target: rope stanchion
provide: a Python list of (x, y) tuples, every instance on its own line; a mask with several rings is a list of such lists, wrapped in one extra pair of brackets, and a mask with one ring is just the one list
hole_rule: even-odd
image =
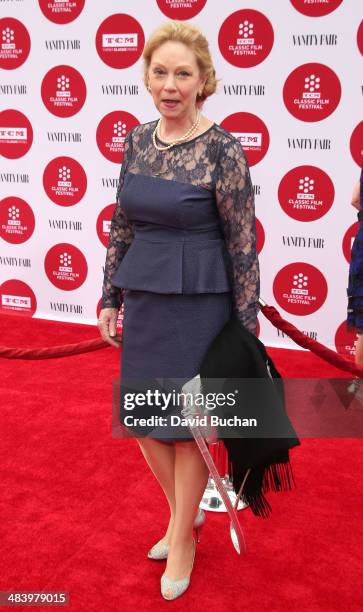
[(32, 348), (25, 349), (0, 346), (0, 357), (12, 359), (26, 359), (31, 360), (57, 358), (80, 354), (102, 349), (110, 347), (111, 345), (100, 338), (88, 340), (79, 343), (55, 346), (54, 347)]
[(278, 311), (272, 306), (268, 305), (260, 299), (261, 311), (271, 324), (291, 338), (298, 345), (309, 350), (331, 365), (337, 368), (363, 378), (363, 369), (357, 366), (346, 358), (342, 356), (320, 343), (313, 339), (309, 338), (305, 335), (293, 325), (282, 318)]
[[(278, 311), (272, 306), (267, 305), (261, 298), (259, 301), (261, 307), (261, 311), (271, 324), (291, 338), (298, 345), (309, 350), (328, 363), (339, 369), (350, 373), (358, 377), (363, 378), (363, 369), (357, 366), (349, 360), (313, 339), (309, 338), (305, 335), (293, 325), (282, 318)], [(27, 359), (31, 360), (57, 358), (85, 353), (110, 347), (111, 345), (100, 338), (96, 338), (78, 343), (50, 347), (22, 349), (0, 346), (0, 357), (11, 359)]]

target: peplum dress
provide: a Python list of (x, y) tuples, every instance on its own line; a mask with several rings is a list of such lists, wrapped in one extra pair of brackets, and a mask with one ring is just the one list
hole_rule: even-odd
[[(116, 204), (111, 224), (102, 291), (102, 308), (124, 306), (121, 358), (120, 424), (125, 425), (125, 416), (132, 414), (132, 423), (149, 416), (166, 417), (167, 425), (130, 426), (130, 418), (127, 427), (138, 436), (147, 435), (166, 443), (172, 443), (178, 440), (193, 440), (187, 426), (171, 427), (169, 415), (180, 411), (180, 406), (171, 403), (167, 410), (148, 396), (147, 404), (125, 409), (124, 394), (131, 389), (180, 391), (183, 383), (197, 375), (207, 349), (234, 312), (249, 331), (256, 333), (259, 292), (259, 267), (257, 255), (253, 190), (248, 165), (240, 142), (230, 133), (215, 123), (204, 132), (187, 142), (176, 145), (165, 151), (158, 151), (153, 145), (152, 134), (156, 126), (156, 120), (135, 127), (126, 135), (124, 155), (117, 191)], [(131, 386), (137, 379), (137, 387)]]

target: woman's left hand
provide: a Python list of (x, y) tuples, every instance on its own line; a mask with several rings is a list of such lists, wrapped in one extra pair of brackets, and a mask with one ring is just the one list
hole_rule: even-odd
[(360, 181), (357, 181), (357, 182), (354, 187), (351, 204), (357, 209), (360, 210)]

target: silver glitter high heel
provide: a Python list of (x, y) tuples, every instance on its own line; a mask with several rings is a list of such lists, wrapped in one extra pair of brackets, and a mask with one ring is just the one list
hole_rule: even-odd
[[(149, 550), (147, 554), (148, 558), (155, 560), (162, 560), (167, 559), (168, 554), (169, 550), (169, 545), (161, 540)], [(201, 542), (200, 541), (200, 537), (202, 528), (206, 520), (206, 515), (203, 509), (198, 508), (198, 512), (193, 524), (193, 527), (196, 531), (197, 539), (197, 543)]]
[(194, 564), (196, 545), (195, 539), (193, 537), (193, 554), (191, 568), (189, 575), (185, 578), (174, 581), (170, 579), (164, 574), (161, 577), (161, 593), (164, 598), (168, 600), (173, 600), (182, 595), (188, 588), (190, 583), (190, 579)]

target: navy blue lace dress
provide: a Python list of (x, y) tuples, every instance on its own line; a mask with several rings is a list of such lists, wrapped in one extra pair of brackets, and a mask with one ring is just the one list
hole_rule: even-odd
[[(102, 297), (102, 308), (124, 306), (123, 337), (121, 356), (121, 383), (132, 378), (147, 381), (147, 388), (157, 389), (156, 379), (165, 390), (173, 379), (186, 381), (197, 375), (207, 349), (235, 310), (239, 319), (252, 333), (256, 332), (259, 291), (259, 268), (257, 256), (253, 189), (246, 159), (239, 140), (216, 124), (195, 138), (164, 151), (158, 151), (151, 142), (156, 120), (135, 127), (127, 135), (108, 247), (106, 257)], [(142, 433), (166, 442), (191, 438), (187, 428), (155, 427), (142, 427)], [(132, 419), (156, 415), (155, 405), (132, 408)], [(122, 424), (127, 413), (121, 399), (120, 415)]]
[(359, 333), (363, 333), (363, 217), (363, 169), (362, 167), (360, 179), (360, 210), (358, 214), (359, 225), (357, 233), (352, 246), (351, 255), (351, 259), (349, 269), (349, 275), (347, 292), (348, 298), (347, 323), (347, 327), (353, 329)]

